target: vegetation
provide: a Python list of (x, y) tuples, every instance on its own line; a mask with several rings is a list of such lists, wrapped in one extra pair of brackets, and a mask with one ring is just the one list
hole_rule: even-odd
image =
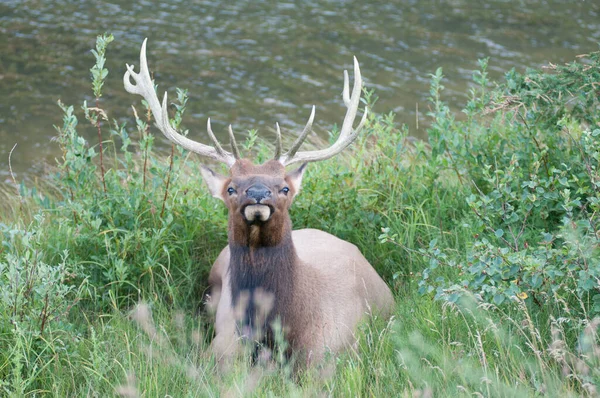
[[(486, 76), (487, 60), (481, 60), (467, 106), (459, 118), (443, 103), (442, 70), (432, 74), (429, 143), (409, 140), (406, 129), (396, 127), (393, 115), (372, 115), (361, 137), (343, 157), (309, 166), (302, 192), (291, 210), (295, 228), (311, 227), (325, 230), (356, 244), (394, 290), (398, 307), (392, 320), (375, 319), (362, 325), (358, 347), (334, 359), (335, 374), (324, 378), (314, 369), (294, 375), (284, 362), (252, 366), (241, 360), (230, 374), (218, 374), (209, 352), (212, 322), (201, 306), (209, 268), (226, 241), (226, 209), (209, 195), (199, 177), (198, 161), (176, 146), (165, 159), (154, 151), (150, 114), (144, 105), (134, 108), (135, 131), (109, 117), (102, 108), (102, 82), (116, 77), (103, 67), (111, 36), (98, 37), (92, 76), (95, 106), (83, 105), (83, 115), (96, 129), (103, 145), (86, 142), (77, 132), (79, 117), (74, 107), (59, 103), (65, 117), (57, 132), (63, 155), (44, 187), (7, 186), (0, 227), (0, 394), (10, 396), (233, 396), (251, 394), (262, 396), (323, 395), (344, 396), (596, 396), (600, 375), (600, 349), (597, 332), (600, 305), (599, 284), (600, 138), (599, 109), (600, 53), (594, 53), (568, 65), (546, 71), (508, 72), (504, 83), (493, 85)], [(171, 123), (183, 131), (187, 92), (179, 89)], [(270, 151), (251, 131), (245, 145), (246, 152), (260, 160)], [(366, 101), (374, 106), (377, 97), (367, 91)]]

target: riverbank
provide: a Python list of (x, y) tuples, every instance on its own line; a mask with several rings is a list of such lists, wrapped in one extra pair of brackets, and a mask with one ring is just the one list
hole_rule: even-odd
[[(61, 106), (64, 115), (57, 142), (62, 155), (56, 170), (47, 176), (42, 188), (24, 185), (6, 188), (0, 227), (3, 244), (0, 255), (0, 386), (7, 395), (94, 396), (189, 396), (254, 395), (413, 396), (596, 396), (600, 358), (595, 317), (600, 314), (598, 236), (600, 137), (598, 98), (600, 54), (594, 53), (568, 65), (521, 75), (510, 71), (498, 85), (488, 80), (486, 60), (481, 62), (461, 121), (445, 104), (441, 69), (431, 76), (428, 142), (407, 139), (408, 131), (394, 123), (394, 115), (372, 114), (359, 140), (342, 156), (309, 166), (301, 192), (290, 211), (295, 228), (320, 228), (357, 245), (391, 287), (398, 305), (392, 321), (376, 319), (361, 326), (357, 348), (335, 359), (335, 374), (325, 381), (310, 371), (293, 377), (286, 362), (252, 367), (242, 360), (229, 375), (219, 376), (208, 350), (212, 334), (211, 318), (202, 308), (208, 270), (226, 241), (226, 213), (221, 203), (211, 197), (200, 178), (198, 159), (175, 147), (168, 159), (155, 155), (152, 124), (140, 103), (135, 105), (139, 118), (127, 127), (98, 109)], [(263, 161), (271, 149), (252, 131), (243, 151)], [(100, 128), (103, 144), (102, 160), (97, 142), (84, 140), (77, 131), (84, 122)], [(173, 106), (175, 123), (184, 127), (187, 93), (179, 90)], [(101, 60), (107, 40), (99, 39), (97, 51)], [(375, 94), (367, 93), (365, 99), (377, 109)], [(102, 62), (97, 62), (99, 80), (103, 80)]]

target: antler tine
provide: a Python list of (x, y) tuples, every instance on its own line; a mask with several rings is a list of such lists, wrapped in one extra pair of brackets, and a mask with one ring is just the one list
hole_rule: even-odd
[[(153, 83), (150, 77), (146, 55), (146, 47), (147, 39), (145, 39), (140, 50), (140, 73), (135, 73), (132, 66), (126, 64), (127, 71), (125, 73), (123, 79), (124, 87), (129, 93), (141, 95), (148, 103), (160, 131), (171, 141), (190, 151), (226, 164), (230, 167), (235, 163), (236, 159), (233, 155), (223, 150), (221, 146), (219, 145), (210, 128), (210, 120), (208, 124), (209, 135), (216, 147), (213, 147), (191, 140), (180, 134), (171, 126), (168, 115), (167, 103), (167, 92), (165, 92), (161, 107)], [(132, 77), (135, 84), (130, 82)]]
[[(352, 125), (357, 113), (359, 104), (362, 87), (362, 79), (358, 62), (355, 56), (354, 58), (354, 71), (355, 79), (350, 98), (344, 98), (345, 105), (348, 109), (340, 133), (340, 139), (348, 135), (352, 132)], [(345, 71), (344, 93), (347, 94), (343, 97), (347, 97), (348, 89), (349, 88), (347, 71)]]
[[(297, 150), (308, 133), (306, 129), (296, 141), (290, 151), (279, 160), (286, 166), (294, 163), (303, 162), (311, 162), (323, 160), (333, 157), (342, 151), (352, 143), (357, 137), (366, 122), (369, 109), (365, 107), (364, 113), (358, 126), (353, 129), (353, 125), (359, 106), (362, 87), (362, 79), (359, 64), (355, 56), (354, 58), (354, 83), (351, 95), (349, 88), (349, 80), (347, 71), (344, 71), (344, 86), (342, 94), (343, 100), (345, 105), (348, 109), (344, 118), (338, 139), (331, 147), (322, 150), (297, 152)], [(314, 116), (314, 106), (313, 111), (307, 127), (312, 124), (312, 119)]]
[(211, 140), (213, 143), (217, 152), (222, 156), (226, 156), (227, 152), (223, 150), (223, 149), (217, 139), (212, 130), (210, 119), (211, 118), (208, 118), (207, 123), (207, 131)]
[(316, 107), (313, 104), (312, 108), (311, 113), (307, 122), (302, 132), (294, 142), (291, 148), (280, 160), (284, 165), (288, 164), (288, 160), (293, 158), (310, 132), (312, 131), (312, 125), (314, 120)]
[(232, 127), (231, 123), (228, 127), (229, 136), (232, 149), (232, 152), (235, 159), (239, 159), (241, 158), (239, 150), (237, 146), (237, 142), (236, 142), (232, 128)]
[(344, 70), (343, 75), (344, 73), (344, 85), (343, 92), (342, 94), (344, 103), (347, 107), (350, 106), (349, 84), (349, 78), (347, 70)]
[(282, 138), (280, 128), (278, 123), (276, 123), (276, 147), (275, 151), (274, 160), (279, 160), (282, 154), (283, 149), (282, 146)]

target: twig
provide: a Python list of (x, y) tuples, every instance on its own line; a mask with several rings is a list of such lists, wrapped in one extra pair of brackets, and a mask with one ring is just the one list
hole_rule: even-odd
[(147, 120), (146, 125), (144, 131), (145, 146), (144, 151), (143, 177), (143, 187), (145, 191), (146, 183), (147, 162), (148, 158), (148, 145), (149, 147), (148, 139), (149, 129), (152, 115), (150, 107), (147, 108), (146, 117)]
[(80, 300), (80, 298), (76, 298), (73, 302), (68, 305), (65, 310), (62, 314), (60, 313), (56, 315), (53, 319), (54, 321), (58, 320), (60, 316), (66, 316), (70, 311)]
[(526, 213), (520, 230), (516, 238), (518, 240), (519, 240), (524, 232), (527, 222), (527, 220), (533, 209), (533, 205), (532, 208)]
[(172, 144), (169, 168), (167, 176), (167, 180), (166, 185), (165, 192), (163, 200), (162, 208), (160, 216), (161, 220), (162, 218), (164, 213), (166, 201), (168, 196), (168, 192), (170, 183), (171, 173), (173, 165), (174, 153), (174, 144)]
[(20, 192), (19, 187), (19, 185), (18, 185), (12, 169), (12, 165), (11, 160), (12, 154), (16, 147), (17, 147), (18, 143), (15, 143), (10, 152), (9, 153), (8, 159), (9, 171), (14, 184), (15, 184), (15, 188), (18, 196), (20, 205), (19, 206), (19, 210), (22, 212), (23, 199)]
[[(472, 206), (470, 206), (471, 209), (480, 220), (488, 231), (494, 233), (495, 236), (495, 230), (488, 224), (483, 216)], [(481, 196), (484, 196), (483, 192), (480, 189), (475, 182), (475, 181), (472, 180), (471, 182)], [(508, 246), (512, 249), (512, 244), (506, 239), (502, 236), (498, 237)], [(518, 251), (518, 247), (514, 249), (514, 251)]]
[[(9, 153), (8, 159), (9, 171), (13, 181), (17, 186), (15, 177), (12, 169), (11, 160), (12, 154), (15, 148), (17, 147), (18, 143), (15, 143), (10, 152)], [(20, 195), (20, 193), (21, 192), (17, 191), (17, 194)]]
[(464, 184), (462, 178), (458, 169), (451, 153), (450, 150), (446, 149), (446, 152), (449, 156), (452, 163), (452, 168), (455, 172), (462, 187)]
[(419, 128), (419, 114), (418, 101), (416, 104), (416, 129), (418, 132)]
[[(105, 172), (103, 160), (103, 148), (101, 130), (100, 123), (100, 119), (99, 117), (101, 113), (97, 111), (99, 115), (98, 114), (98, 119), (96, 120), (96, 124), (98, 136), (99, 144), (100, 160), (101, 174), (103, 186), (104, 193), (106, 194), (107, 190), (106, 188), (105, 177)], [(96, 97), (96, 108), (99, 108), (99, 99), (100, 98)], [(106, 116), (105, 112), (104, 115)]]
[[(147, 120), (144, 130), (140, 130), (140, 139), (144, 144), (143, 151), (144, 155), (143, 170), (143, 187), (145, 191), (146, 183), (147, 160), (148, 158), (148, 145), (147, 138), (149, 130), (149, 126), (151, 119), (151, 113), (150, 108), (147, 108), (146, 116)], [(133, 111), (136, 121), (141, 120), (139, 117), (135, 107), (132, 105), (131, 107)]]
[[(67, 160), (67, 149), (66, 142), (68, 139), (66, 132), (62, 129), (58, 129), (60, 137), (60, 144), (63, 154), (63, 163), (66, 171), (66, 175), (69, 176), (71, 175), (69, 164)], [(65, 183), (65, 187), (66, 185), (70, 194), (71, 204), (73, 204), (75, 198), (73, 188), (67, 183)], [(74, 207), (72, 211), (73, 213), (73, 219), (76, 224), (77, 222), (77, 214)], [(59, 105), (63, 106), (61, 101), (59, 99)]]
[(12, 154), (16, 147), (17, 147), (18, 143), (15, 143), (9, 153), (8, 160), (9, 171), (14, 184), (15, 184), (16, 189), (17, 193), (17, 197), (18, 195), (20, 199), (21, 198), (20, 191), (19, 191), (17, 182), (12, 169), (12, 165), (11, 160)]
[(47, 312), (48, 308), (48, 302), (49, 300), (48, 293), (46, 293), (45, 300), (45, 304), (41, 314), (40, 315), (42, 319), (41, 325), (40, 328), (40, 335), (42, 335), (44, 331), (45, 326), (48, 316)]

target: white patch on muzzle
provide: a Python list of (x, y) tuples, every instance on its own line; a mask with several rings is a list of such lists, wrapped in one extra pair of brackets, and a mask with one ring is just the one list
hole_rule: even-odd
[(258, 204), (254, 205), (249, 205), (245, 207), (244, 211), (244, 215), (247, 220), (251, 222), (256, 220), (261, 221), (266, 221), (270, 218), (271, 214), (270, 208), (267, 205)]

